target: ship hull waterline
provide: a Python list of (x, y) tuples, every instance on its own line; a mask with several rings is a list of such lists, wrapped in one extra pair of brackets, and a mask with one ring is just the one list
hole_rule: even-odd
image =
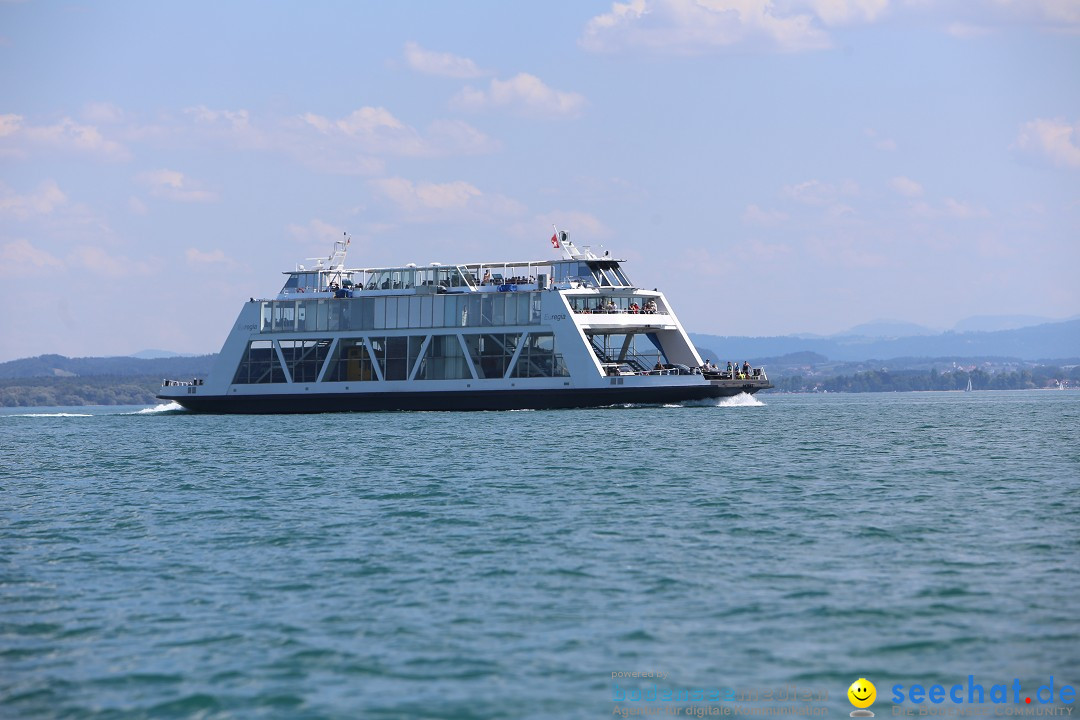
[(161, 400), (174, 401), (192, 412), (220, 414), (302, 414), (336, 412), (395, 411), (471, 411), (529, 409), (562, 409), (633, 404), (669, 404), (732, 397), (743, 393), (750, 394), (773, 386), (765, 383), (740, 382), (722, 385), (718, 384), (672, 387), (630, 387), (526, 390), (349, 393), (232, 395), (158, 395)]

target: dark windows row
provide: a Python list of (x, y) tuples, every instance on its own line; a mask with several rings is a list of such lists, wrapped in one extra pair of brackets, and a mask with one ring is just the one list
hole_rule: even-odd
[[(569, 376), (551, 333), (485, 333), (463, 335), (401, 336), (378, 336), (340, 340), (332, 356), (328, 357), (331, 340), (279, 341), (285, 363), (293, 382), (315, 382), (323, 365), (327, 363), (323, 382), (384, 380), (393, 381), (408, 380), (415, 367), (415, 380), (476, 379), (504, 378), (508, 376), (521, 378)], [(288, 380), (271, 341), (257, 340), (249, 343), (233, 379), (235, 384), (284, 383)]]
[(489, 327), (538, 324), (540, 320), (541, 293), (518, 292), (514, 293), (478, 293), (439, 295), (274, 301), (263, 302), (260, 326), (261, 332), (309, 332), (448, 327)]

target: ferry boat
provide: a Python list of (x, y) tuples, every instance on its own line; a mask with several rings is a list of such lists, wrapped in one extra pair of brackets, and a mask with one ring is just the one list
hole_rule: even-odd
[(274, 299), (251, 299), (244, 306), (206, 379), (165, 380), (157, 396), (195, 411), (221, 413), (297, 413), (386, 410), (503, 410), (670, 403), (718, 398), (772, 388), (763, 369), (739, 365), (720, 368), (703, 362), (663, 293), (634, 285), (623, 269), (624, 261), (575, 246), (565, 231), (556, 230), (550, 242), (561, 257), (554, 260), (369, 268), (347, 268), (348, 235), (336, 243), (331, 256), (286, 272), (284, 286)]

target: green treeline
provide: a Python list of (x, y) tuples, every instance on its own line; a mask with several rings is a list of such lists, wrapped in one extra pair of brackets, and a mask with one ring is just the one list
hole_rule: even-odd
[(161, 376), (147, 376), (126, 377), (106, 376), (62, 377), (41, 377), (6, 379), (0, 380), (0, 407), (67, 406), (102, 405), (150, 405), (160, 402), (154, 395), (161, 385)]
[(935, 370), (926, 371), (870, 371), (825, 378), (794, 376), (771, 379), (777, 390), (791, 392), (825, 391), (832, 392), (883, 392), (945, 390), (965, 390), (970, 377), (973, 390), (1007, 390), (1043, 388), (1056, 386), (1056, 381), (1067, 380), (1072, 387), (1080, 383), (1080, 365), (1067, 371), (1051, 366), (1038, 366), (1034, 368), (1008, 372), (989, 373), (977, 369), (971, 372), (955, 371), (939, 373)]

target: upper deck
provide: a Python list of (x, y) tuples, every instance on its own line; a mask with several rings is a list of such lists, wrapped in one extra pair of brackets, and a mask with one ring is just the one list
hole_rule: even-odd
[(317, 259), (314, 266), (298, 265), (295, 270), (285, 272), (286, 282), (277, 296), (278, 300), (297, 299), (298, 295), (318, 295), (340, 297), (353, 297), (357, 294), (394, 295), (584, 289), (589, 290), (637, 289), (626, 276), (621, 266), (622, 260), (595, 254), (587, 247), (579, 251), (562, 232), (564, 259), (497, 262), (478, 262), (446, 265), (435, 262), (423, 267), (414, 263), (393, 267), (345, 267), (345, 258), (348, 240), (336, 242), (334, 254), (325, 259)]

